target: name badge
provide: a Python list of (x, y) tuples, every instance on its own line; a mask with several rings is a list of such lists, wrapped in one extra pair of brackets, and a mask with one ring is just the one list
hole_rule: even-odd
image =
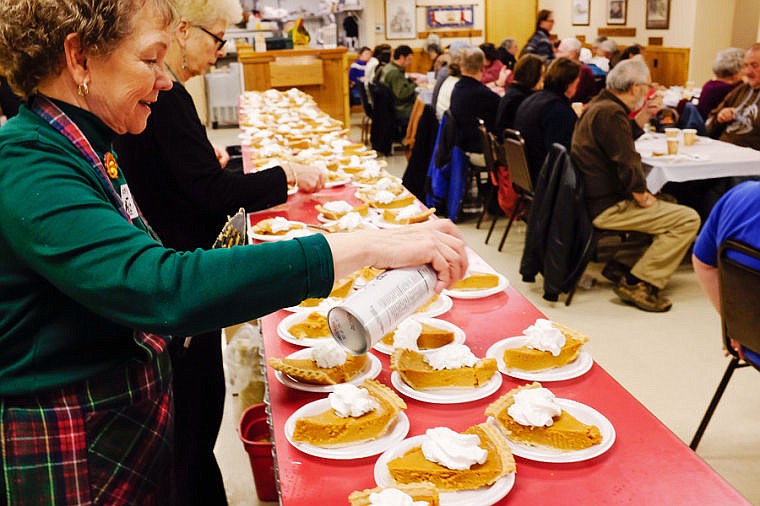
[(126, 212), (130, 219), (135, 219), (139, 217), (137, 209), (128, 186), (125, 184), (120, 186), (121, 198)]

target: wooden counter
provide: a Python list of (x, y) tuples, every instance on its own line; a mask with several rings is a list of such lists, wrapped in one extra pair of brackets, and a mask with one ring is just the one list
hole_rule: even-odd
[(343, 121), (346, 126), (350, 125), (347, 48), (323, 49), (311, 48), (254, 52), (250, 45), (240, 44), (238, 48), (238, 61), (243, 64), (244, 84), (245, 90), (265, 91), (271, 88), (283, 90), (295, 87), (314, 97), (320, 109), (336, 119)]

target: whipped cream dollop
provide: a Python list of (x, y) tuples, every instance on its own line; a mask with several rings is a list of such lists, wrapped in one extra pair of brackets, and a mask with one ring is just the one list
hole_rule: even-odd
[(419, 206), (416, 202), (408, 206), (402, 208), (395, 214), (398, 220), (408, 219), (419, 214), (423, 212), (423, 210), (420, 205)]
[(553, 425), (553, 417), (561, 414), (561, 408), (557, 402), (554, 394), (549, 390), (545, 388), (534, 388), (530, 389), (523, 389), (514, 395), (514, 404), (509, 407), (507, 411), (510, 417), (520, 424), (525, 426), (546, 427)]
[(429, 506), (428, 501), (414, 501), (412, 497), (405, 493), (397, 489), (392, 488), (388, 488), (381, 491), (370, 494), (369, 499), (369, 504), (372, 506)]
[(364, 170), (359, 174), (363, 178), (377, 178), (380, 174), (380, 167), (375, 164), (374, 166), (369, 165), (365, 165)]
[(385, 190), (381, 190), (376, 192), (375, 196), (375, 200), (383, 204), (388, 204), (392, 202), (396, 197), (392, 192)]
[(362, 218), (360, 214), (356, 212), (349, 212), (340, 218), (337, 222), (338, 228), (341, 230), (354, 230), (362, 224)]
[(337, 416), (344, 418), (351, 417), (359, 417), (377, 408), (377, 403), (369, 394), (367, 389), (357, 387), (351, 384), (338, 384), (333, 387), (333, 392), (328, 395), (328, 399), (332, 408), (335, 412)]
[(322, 204), (322, 207), (327, 210), (334, 213), (348, 213), (353, 210), (353, 206), (347, 202), (342, 200), (336, 200), (338, 201), (333, 201)]
[(311, 348), (310, 353), (311, 359), (315, 361), (318, 367), (323, 368), (332, 368), (345, 363), (347, 359), (347, 355), (337, 342), (330, 340), (332, 341), (325, 342)]
[(472, 367), (477, 363), (478, 359), (465, 344), (450, 344), (437, 350), (430, 352), (423, 357), (423, 360), (435, 370), (454, 369), (465, 367)]
[(375, 183), (375, 187), (379, 190), (387, 190), (394, 187), (396, 183), (390, 178), (388, 177), (383, 177)]
[(349, 159), (349, 166), (353, 167), (357, 167), (361, 166), (361, 162), (359, 157), (355, 155), (351, 155)]
[(482, 464), (487, 460), (488, 451), (480, 447), (480, 438), (474, 434), (461, 434), (445, 427), (435, 427), (426, 431), (421, 447), (424, 457), (428, 460), (453, 470), (465, 470), (476, 464)]
[(551, 321), (544, 319), (537, 319), (535, 323), (527, 328), (523, 332), (528, 338), (526, 342), (527, 347), (551, 353), (555, 357), (559, 355), (563, 346), (565, 345), (566, 341), (564, 334), (552, 325)]
[(419, 351), (417, 341), (422, 331), (422, 326), (420, 322), (412, 318), (408, 318), (399, 324), (395, 331), (393, 340), (395, 348), (401, 348)]
[(282, 147), (269, 140), (262, 142), (262, 146), (258, 152), (261, 157), (272, 157), (283, 153)]
[(283, 232), (287, 231), (291, 229), (291, 222), (285, 218), (279, 216), (272, 219), (270, 223), (270, 227), (273, 233)]

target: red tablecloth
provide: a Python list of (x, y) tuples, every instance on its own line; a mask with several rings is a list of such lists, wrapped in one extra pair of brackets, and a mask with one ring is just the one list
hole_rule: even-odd
[[(608, 504), (657, 505), (699, 504), (710, 505), (748, 504), (745, 499), (682, 442), (597, 364), (581, 378), (544, 384), (559, 397), (579, 401), (596, 409), (609, 419), (617, 433), (616, 441), (609, 451), (589, 461), (566, 464), (555, 464), (536, 462), (517, 457), (517, 478), (512, 491), (497, 504), (530, 505)], [(298, 407), (327, 395), (292, 390), (279, 383), (269, 368), (267, 373), (282, 504), (286, 506), (343, 505), (350, 491), (374, 487), (373, 468), (377, 456), (348, 461), (322, 459), (302, 453), (287, 442), (283, 428), (286, 420)], [(477, 300), (455, 300), (453, 309), (438, 317), (456, 324), (466, 332), (468, 345), (477, 356), (483, 356), (490, 345), (503, 338), (518, 335), (543, 314), (512, 287), (504, 293)], [(459, 431), (485, 420), (484, 409), (494, 399), (524, 382), (505, 377), (501, 390), (486, 399), (457, 405), (430, 404), (405, 398), (410, 425), (409, 437), (421, 434), (429, 427), (446, 426)], [(351, 199), (354, 190), (349, 186), (325, 191), (313, 196), (297, 194), (284, 205), (269, 211), (252, 215), (251, 222), (273, 215), (284, 215), (294, 220), (316, 223), (313, 203), (336, 199)], [(276, 326), (289, 313), (281, 311), (262, 319), (266, 357), (282, 357), (300, 348), (277, 337)], [(378, 380), (390, 386), (389, 357), (374, 351), (384, 366)], [(641, 374), (656, 374), (653, 370)]]

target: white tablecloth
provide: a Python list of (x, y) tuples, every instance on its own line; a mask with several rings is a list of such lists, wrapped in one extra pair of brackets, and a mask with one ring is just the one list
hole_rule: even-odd
[(687, 147), (683, 145), (682, 137), (678, 155), (662, 156), (653, 156), (653, 153), (667, 154), (667, 146), (664, 134), (646, 134), (636, 141), (636, 150), (641, 154), (643, 164), (652, 167), (646, 178), (649, 192), (656, 193), (668, 182), (677, 182), (733, 176), (760, 176), (760, 151), (731, 144), (699, 136), (696, 144)]

